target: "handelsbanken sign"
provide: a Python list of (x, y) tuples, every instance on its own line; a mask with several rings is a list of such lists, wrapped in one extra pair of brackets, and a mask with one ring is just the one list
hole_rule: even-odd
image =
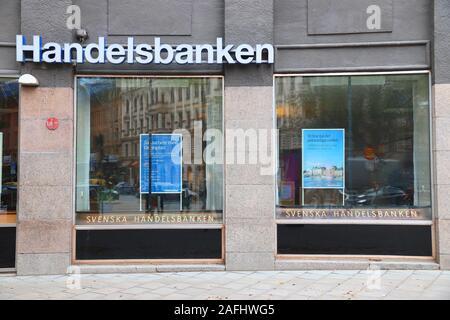
[(215, 46), (208, 44), (195, 45), (187, 44), (172, 45), (161, 43), (160, 38), (155, 38), (153, 45), (145, 43), (135, 44), (134, 38), (128, 37), (126, 46), (117, 43), (107, 44), (104, 37), (99, 37), (97, 42), (91, 43), (84, 46), (78, 43), (65, 43), (61, 44), (53, 42), (42, 43), (42, 36), (33, 36), (32, 43), (28, 43), (24, 35), (16, 35), (16, 62), (22, 62), (31, 61), (37, 63), (81, 63), (101, 64), (105, 63), (118, 64), (170, 64), (174, 62), (178, 64), (249, 64), (253, 63), (260, 64), (274, 64), (274, 47), (270, 44), (258, 44), (254, 46), (247, 44), (234, 45), (230, 44), (224, 45), (222, 38), (217, 38)]

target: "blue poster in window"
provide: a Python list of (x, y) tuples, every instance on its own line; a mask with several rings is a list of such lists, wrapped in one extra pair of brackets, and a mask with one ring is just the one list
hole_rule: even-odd
[[(174, 194), (182, 192), (182, 135), (178, 134), (154, 134), (150, 135), (141, 135), (141, 150), (147, 154), (141, 156), (141, 182), (141, 193), (148, 193), (149, 185), (151, 183), (151, 193), (161, 193)], [(150, 153), (148, 151), (150, 147)]]
[(302, 169), (303, 167), (302, 177), (303, 189), (345, 189), (345, 129), (304, 129), (302, 132)]

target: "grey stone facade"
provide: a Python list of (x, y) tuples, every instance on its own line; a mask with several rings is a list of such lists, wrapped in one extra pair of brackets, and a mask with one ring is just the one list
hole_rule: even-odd
[[(273, 75), (279, 73), (310, 73), (430, 70), (432, 74), (433, 119), (433, 148), (435, 257), (441, 269), (450, 269), (450, 165), (450, 141), (448, 137), (450, 121), (450, 4), (445, 0), (382, 0), (372, 1), (350, 0), (341, 1), (321, 0), (185, 0), (178, 6), (175, 0), (155, 1), (150, 5), (141, 0), (116, 1), (112, 0), (0, 0), (0, 75), (34, 74), (40, 80), (40, 88), (21, 88), (19, 123), (20, 164), (16, 267), (18, 275), (64, 273), (70, 265), (73, 252), (72, 236), (74, 209), (73, 201), (74, 159), (74, 123), (73, 84), (75, 74), (198, 74), (224, 74), (224, 120), (226, 128), (255, 128), (272, 129), (274, 125)], [(51, 66), (27, 63), (20, 65), (15, 62), (15, 34), (29, 36), (42, 34), (44, 42), (75, 42), (73, 32), (66, 27), (66, 7), (73, 3), (81, 8), (81, 24), (89, 33), (88, 43), (104, 35), (110, 43), (125, 43), (126, 36), (135, 36), (139, 41), (151, 43), (156, 36), (171, 44), (190, 43), (215, 43), (216, 37), (223, 37), (226, 43), (271, 43), (276, 47), (275, 65), (212, 65), (178, 66), (105, 65)], [(275, 187), (275, 176), (260, 176), (260, 165), (225, 165), (225, 269), (232, 270), (310, 269), (312, 265), (326, 268), (328, 262), (300, 261), (289, 262), (276, 260)], [(369, 4), (380, 5), (383, 22), (380, 30), (369, 30), (365, 24), (366, 9)], [(46, 130), (42, 124), (49, 115), (60, 118), (60, 128), (57, 133)], [(351, 268), (368, 265), (366, 261), (348, 263), (344, 260), (328, 264), (329, 268)], [(430, 265), (420, 263), (418, 268), (429, 269)], [(403, 269), (404, 265), (392, 263), (394, 267)], [(160, 25), (169, 19), (173, 19), (170, 24)]]

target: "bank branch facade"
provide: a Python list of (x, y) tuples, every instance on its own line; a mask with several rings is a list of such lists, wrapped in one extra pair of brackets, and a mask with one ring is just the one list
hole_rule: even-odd
[(0, 0), (0, 149), (1, 155), (0, 272), (15, 272), (19, 275), (125, 271), (363, 269), (373, 267), (392, 269), (450, 269), (450, 64), (450, 5), (444, 0), (250, 0), (168, 0), (164, 1), (74, 0)]

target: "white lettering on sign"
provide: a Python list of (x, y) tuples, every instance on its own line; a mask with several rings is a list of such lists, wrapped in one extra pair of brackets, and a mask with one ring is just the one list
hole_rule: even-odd
[(108, 62), (114, 64), (119, 64), (123, 63), (132, 64), (136, 63), (141, 64), (169, 64), (174, 61), (179, 64), (221, 64), (225, 63), (232, 64), (274, 64), (274, 47), (270, 44), (258, 44), (254, 47), (248, 44), (234, 45), (224, 45), (222, 37), (217, 39), (215, 48), (208, 44), (199, 45), (181, 44), (175, 47), (161, 42), (160, 38), (155, 38), (154, 46), (147, 44), (135, 44), (132, 37), (128, 38), (126, 47), (120, 44), (107, 44), (104, 37), (99, 37), (97, 42), (91, 43), (84, 47), (78, 43), (67, 43), (61, 44), (50, 42), (43, 44), (41, 36), (33, 36), (32, 44), (27, 44), (26, 39), (23, 35), (16, 35), (16, 62), (26, 62), (26, 53), (30, 54), (30, 60), (37, 63), (86, 63), (96, 64)]
[(67, 7), (66, 13), (69, 15), (66, 20), (66, 25), (69, 30), (74, 30), (81, 29), (81, 10), (79, 6), (75, 5), (71, 5)]
[(380, 30), (381, 28), (381, 10), (380, 6), (376, 5), (372, 5), (367, 8), (366, 12), (370, 15), (367, 20), (367, 28), (370, 30)]

